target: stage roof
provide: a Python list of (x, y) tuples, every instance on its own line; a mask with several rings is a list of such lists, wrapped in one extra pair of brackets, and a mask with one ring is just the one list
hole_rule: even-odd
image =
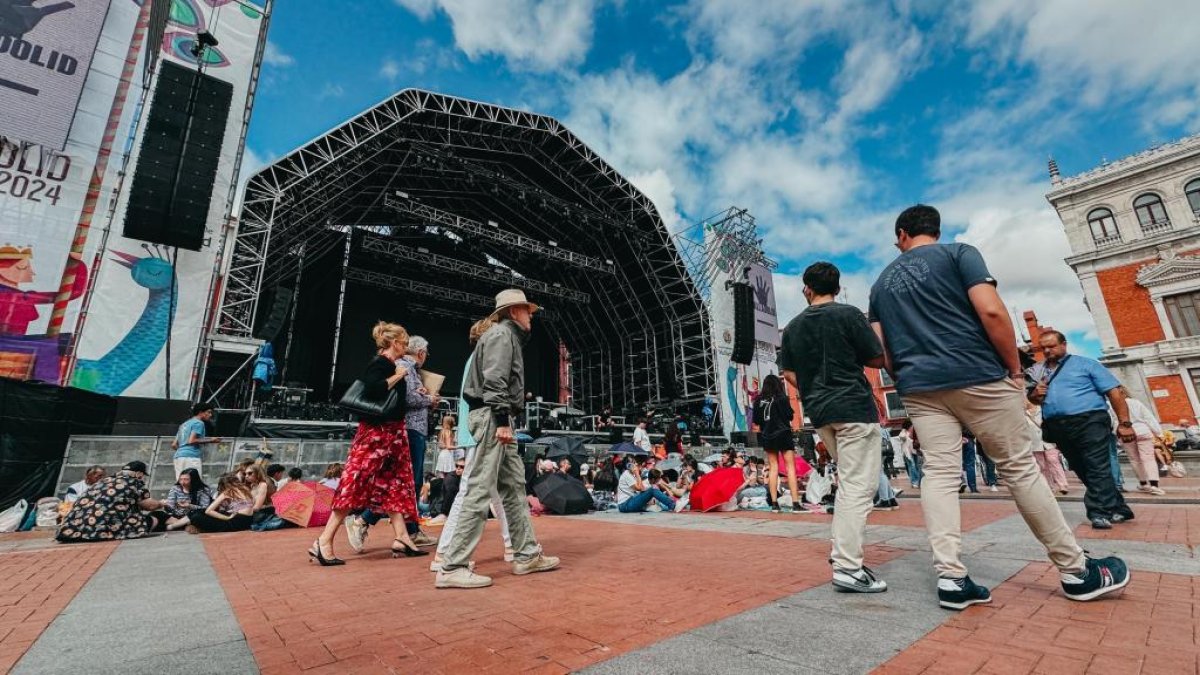
[(346, 231), (354, 231), (347, 282), (396, 289), (440, 312), (475, 319), (487, 314), (493, 293), (510, 286), (523, 287), (532, 300), (547, 308), (543, 327), (565, 342), (573, 356), (572, 385), (579, 403), (624, 405), (669, 400), (699, 400), (714, 391), (708, 321), (704, 304), (676, 247), (651, 201), (557, 120), (547, 116), (408, 88), (271, 164), (249, 179), (216, 332), (231, 337), (250, 337), (260, 297), (275, 286), (292, 286), (305, 261), (344, 243)]

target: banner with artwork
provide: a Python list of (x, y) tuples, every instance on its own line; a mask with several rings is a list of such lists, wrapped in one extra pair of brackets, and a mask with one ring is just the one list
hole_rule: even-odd
[[(128, 99), (129, 80), (124, 78), (133, 35), (143, 8), (133, 0), (88, 3), (77, 10), (60, 2), (61, 11), (36, 10), (17, 2), (0, 2), (0, 36), (0, 77), (40, 93), (37, 97), (0, 85), (0, 372), (0, 376), (59, 383), (88, 283), (98, 236), (88, 236), (94, 215), (97, 226), (109, 208), (118, 166), (108, 161), (117, 131), (118, 114)], [(36, 62), (47, 68), (53, 57), (55, 74), (31, 74), (28, 68)], [(16, 16), (28, 30), (19, 39), (7, 32)], [(21, 60), (14, 71), (13, 58)]]
[(766, 267), (758, 262), (749, 266), (748, 280), (753, 292), (755, 315), (755, 337), (756, 341), (768, 344), (774, 347), (779, 348), (781, 341), (777, 317), (776, 300), (773, 285), (773, 273)]
[[(191, 397), (207, 315), (214, 293), (215, 269), (242, 137), (246, 101), (265, 22), (261, 11), (250, 3), (233, 0), (172, 0), (169, 22), (163, 36), (161, 58), (194, 68), (233, 85), (233, 104), (228, 117), (207, 220), (204, 246), (198, 251), (179, 250), (121, 237), (128, 200), (128, 184), (118, 200), (104, 262), (100, 269), (83, 326), (72, 379), (74, 385), (106, 394), (180, 399)], [(134, 140), (129, 167), (136, 167), (148, 114), (142, 114)], [(202, 51), (199, 59), (193, 53), (197, 33), (208, 31), (220, 44)]]
[[(731, 359), (733, 349), (735, 318), (732, 292), (725, 283), (732, 280), (731, 274), (733, 265), (741, 267), (739, 263), (728, 259), (725, 253), (738, 250), (739, 246), (729, 246), (722, 240), (727, 236), (706, 226), (705, 231), (705, 246), (716, 267), (711, 286), (709, 313), (713, 343), (723, 434), (742, 433), (751, 430), (753, 402), (761, 388), (762, 380), (769, 374), (778, 374), (775, 341), (756, 340), (755, 357), (749, 365), (734, 363)], [(774, 301), (773, 284), (765, 285), (768, 292), (767, 297), (773, 316)], [(757, 310), (759, 303), (759, 293), (756, 289), (755, 304)], [(751, 283), (753, 289), (754, 279), (752, 265)]]

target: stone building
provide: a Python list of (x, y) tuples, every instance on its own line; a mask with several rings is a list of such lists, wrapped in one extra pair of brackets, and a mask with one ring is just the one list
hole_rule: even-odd
[(1193, 419), (1200, 410), (1200, 181), (1200, 134), (1112, 162), (1074, 177), (1062, 178), (1054, 161), (1050, 160), (1051, 191), (1046, 195), (1064, 225), (1072, 253), (1066, 261), (1079, 278), (1088, 308), (1094, 318), (1102, 348), (1101, 360), (1140, 399), (1155, 406), (1162, 420), (1172, 424), (1183, 418)]

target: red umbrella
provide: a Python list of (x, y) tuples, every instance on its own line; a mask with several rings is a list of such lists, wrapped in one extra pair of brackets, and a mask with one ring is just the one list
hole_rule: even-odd
[[(798, 479), (802, 478), (812, 471), (812, 466), (801, 456), (797, 454), (794, 458), (795, 470), (795, 474)], [(780, 455), (778, 469), (781, 482), (786, 480), (786, 463)]]
[(710, 511), (728, 502), (744, 484), (745, 480), (742, 469), (738, 468), (718, 468), (704, 475), (693, 487), (690, 493), (689, 502), (692, 510), (701, 511)]
[(318, 483), (291, 481), (272, 496), (272, 503), (279, 517), (302, 527), (322, 527), (328, 520), (332, 510), (331, 506), (334, 494), (333, 490)]

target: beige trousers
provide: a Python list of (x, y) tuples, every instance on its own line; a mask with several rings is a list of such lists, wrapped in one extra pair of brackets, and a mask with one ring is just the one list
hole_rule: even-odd
[(968, 571), (960, 560), (961, 538), (961, 515), (957, 501), (962, 467), (962, 431), (964, 427), (972, 431), (995, 463), (999, 478), (1009, 490), (1032, 533), (1046, 548), (1052, 562), (1062, 571), (1080, 571), (1084, 566), (1084, 556), (1033, 456), (1033, 449), (1042, 442), (1024, 415), (1024, 388), (1008, 378), (995, 382), (961, 389), (903, 395), (903, 402), (917, 431), (925, 457), (925, 475), (921, 487), (921, 500), (936, 572), (943, 578), (962, 578)]
[(874, 497), (879, 485), (882, 459), (880, 426), (875, 423), (834, 423), (816, 429), (837, 467), (838, 482), (832, 527), (832, 562), (835, 568), (850, 571), (863, 567), (863, 541), (867, 518), (873, 507)]
[(1158, 465), (1155, 453), (1155, 439), (1153, 435), (1137, 435), (1135, 442), (1122, 442), (1135, 474), (1140, 482), (1146, 482), (1152, 480), (1159, 480)]
[[(179, 458), (173, 460), (175, 475), (175, 479), (187, 469), (192, 468), (196, 469), (202, 476), (203, 467), (201, 458)], [(175, 481), (171, 481), (173, 484)]]

